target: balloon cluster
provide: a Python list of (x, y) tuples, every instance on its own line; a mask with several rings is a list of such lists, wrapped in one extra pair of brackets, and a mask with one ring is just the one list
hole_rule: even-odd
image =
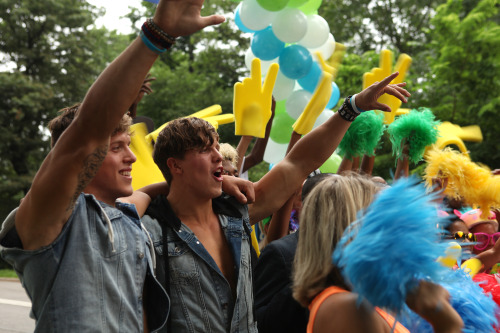
[[(273, 63), (278, 63), (280, 68), (273, 91), (273, 95), (277, 103), (270, 137), (264, 157), (265, 162), (277, 163), (284, 157), (292, 132), (291, 126), (300, 115), (309, 101), (324, 71), (316, 57), (317, 51), (325, 61), (330, 58), (335, 50), (335, 40), (325, 19), (316, 14), (322, 0), (243, 0), (237, 7), (235, 11), (235, 23), (242, 32), (252, 33), (251, 45), (245, 55), (245, 64), (250, 70), (252, 59), (257, 58), (261, 59), (262, 73), (266, 73), (269, 66)], [(336, 84), (332, 82), (332, 93), (327, 107), (318, 118), (314, 126), (317, 127), (334, 114), (330, 109), (336, 106), (340, 97), (340, 92)]]

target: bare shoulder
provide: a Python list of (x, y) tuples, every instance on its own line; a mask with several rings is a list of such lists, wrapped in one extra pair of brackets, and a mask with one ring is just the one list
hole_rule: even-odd
[(314, 333), (321, 333), (325, 332), (334, 333), (336, 332), (341, 333), (346, 332), (361, 333), (374, 332), (372, 333), (386, 332), (383, 319), (372, 309), (363, 304), (357, 305), (358, 295), (350, 292), (344, 292), (329, 296), (320, 306), (317, 313), (314, 324)]

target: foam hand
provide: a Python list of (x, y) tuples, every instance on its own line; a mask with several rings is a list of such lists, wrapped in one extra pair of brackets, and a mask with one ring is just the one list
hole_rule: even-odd
[(257, 58), (252, 61), (251, 77), (245, 79), (241, 82), (236, 83), (234, 87), (234, 92), (233, 111), (235, 119), (235, 134), (255, 137), (264, 138), (266, 126), (271, 116), (272, 93), (278, 72), (279, 68), (279, 64), (272, 64), (269, 68), (263, 86), (261, 83), (261, 70), (260, 59)]
[(316, 120), (321, 113), (325, 108), (328, 103), (330, 96), (332, 92), (332, 75), (324, 71), (320, 82), (317, 87), (313, 95), (302, 113), (293, 125), (293, 130), (297, 133), (301, 135), (305, 135), (311, 131)]
[[(333, 68), (335, 70), (331, 73), (332, 75), (332, 80), (334, 81), (337, 75), (338, 71), (339, 68), (343, 58), (346, 51), (346, 49), (345, 45), (336, 42), (335, 45), (335, 49), (333, 54), (332, 55), (325, 63), (326, 64)], [(322, 66), (323, 70), (325, 70), (323, 66), (323, 63)]]
[(475, 142), (481, 142), (483, 139), (481, 129), (476, 125), (461, 127), (457, 125), (453, 124), (449, 122), (444, 122), (438, 126), (439, 136), (435, 144), (438, 149), (442, 149), (447, 146), (452, 145), (456, 145), (460, 150), (460, 151), (466, 155), (468, 155), (467, 148), (462, 140), (470, 141)]
[(152, 158), (153, 148), (151, 140), (146, 139), (147, 129), (146, 125), (142, 123), (131, 125), (130, 129), (134, 133), (131, 137), (131, 141), (130, 148), (135, 155), (137, 159), (132, 168), (132, 186), (134, 190), (141, 188), (148, 185), (164, 181), (164, 177)]
[[(365, 73), (363, 77), (363, 89), (365, 89), (374, 83), (382, 80), (393, 72), (398, 72), (401, 74), (393, 80), (390, 84), (397, 84), (403, 82), (407, 72), (411, 63), (411, 57), (405, 54), (401, 54), (398, 59), (398, 61), (394, 69), (392, 67), (392, 52), (388, 50), (382, 50), (380, 57), (380, 67), (372, 69), (371, 73)], [(401, 100), (387, 94), (383, 94), (378, 100), (380, 103), (388, 105), (392, 111), (384, 114), (384, 124), (391, 124), (394, 120), (396, 114), (401, 104)]]
[[(203, 119), (209, 122), (213, 126), (217, 129), (219, 125), (230, 123), (234, 121), (234, 116), (231, 114), (221, 114), (222, 110), (220, 105), (214, 105), (199, 111), (185, 117), (194, 117)], [(146, 140), (152, 141), (156, 141), (158, 135), (168, 123), (167, 122), (154, 131), (146, 135)]]

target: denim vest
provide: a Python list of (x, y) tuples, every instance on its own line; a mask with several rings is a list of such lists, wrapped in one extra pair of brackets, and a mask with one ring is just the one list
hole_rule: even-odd
[(36, 332), (143, 332), (143, 301), (146, 312), (150, 331), (155, 331), (164, 325), (168, 315), (169, 301), (165, 291), (155, 278), (151, 269), (152, 260), (147, 242), (147, 235), (141, 228), (140, 220), (133, 205), (117, 203), (117, 208), (98, 202), (93, 195), (81, 194), (71, 216), (56, 239), (52, 244), (33, 251), (23, 250), (14, 226), (15, 212), (11, 213), (4, 223), (0, 236), (0, 240), (2, 257), (14, 267), (32, 303), (32, 315), (36, 321)]
[[(166, 288), (169, 292), (171, 302), (170, 317), (170, 327), (173, 332), (228, 332), (232, 333), (249, 332), (258, 332), (253, 312), (253, 284), (252, 280), (250, 226), (247, 206), (238, 204), (234, 199), (227, 196), (223, 196), (213, 200), (213, 209), (219, 218), (220, 224), (227, 240), (234, 259), (234, 265), (237, 277), (236, 299), (233, 299), (230, 285), (211, 256), (191, 230), (176, 217), (165, 197), (158, 198), (152, 204), (142, 220), (152, 235), (158, 260), (158, 270), (165, 269), (161, 264), (164, 259), (164, 249), (168, 249), (168, 266)], [(159, 217), (151, 208), (162, 211), (163, 217)], [(167, 234), (163, 236), (160, 224), (166, 222), (164, 229)], [(158, 271), (159, 279), (162, 283), (162, 273)], [(164, 238), (167, 242), (167, 248), (163, 247)]]

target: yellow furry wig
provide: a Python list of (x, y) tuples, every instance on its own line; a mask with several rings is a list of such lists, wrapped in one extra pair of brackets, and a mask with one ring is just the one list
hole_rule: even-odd
[(455, 198), (461, 197), (467, 205), (481, 207), (484, 215), (491, 209), (500, 208), (500, 176), (493, 176), (488, 168), (479, 165), (471, 161), (469, 157), (448, 147), (443, 150), (439, 150), (435, 148), (429, 150), (426, 156), (427, 164), (424, 177), (426, 181), (427, 186), (431, 188), (433, 178), (448, 179), (447, 187), (444, 192), (447, 196)]

